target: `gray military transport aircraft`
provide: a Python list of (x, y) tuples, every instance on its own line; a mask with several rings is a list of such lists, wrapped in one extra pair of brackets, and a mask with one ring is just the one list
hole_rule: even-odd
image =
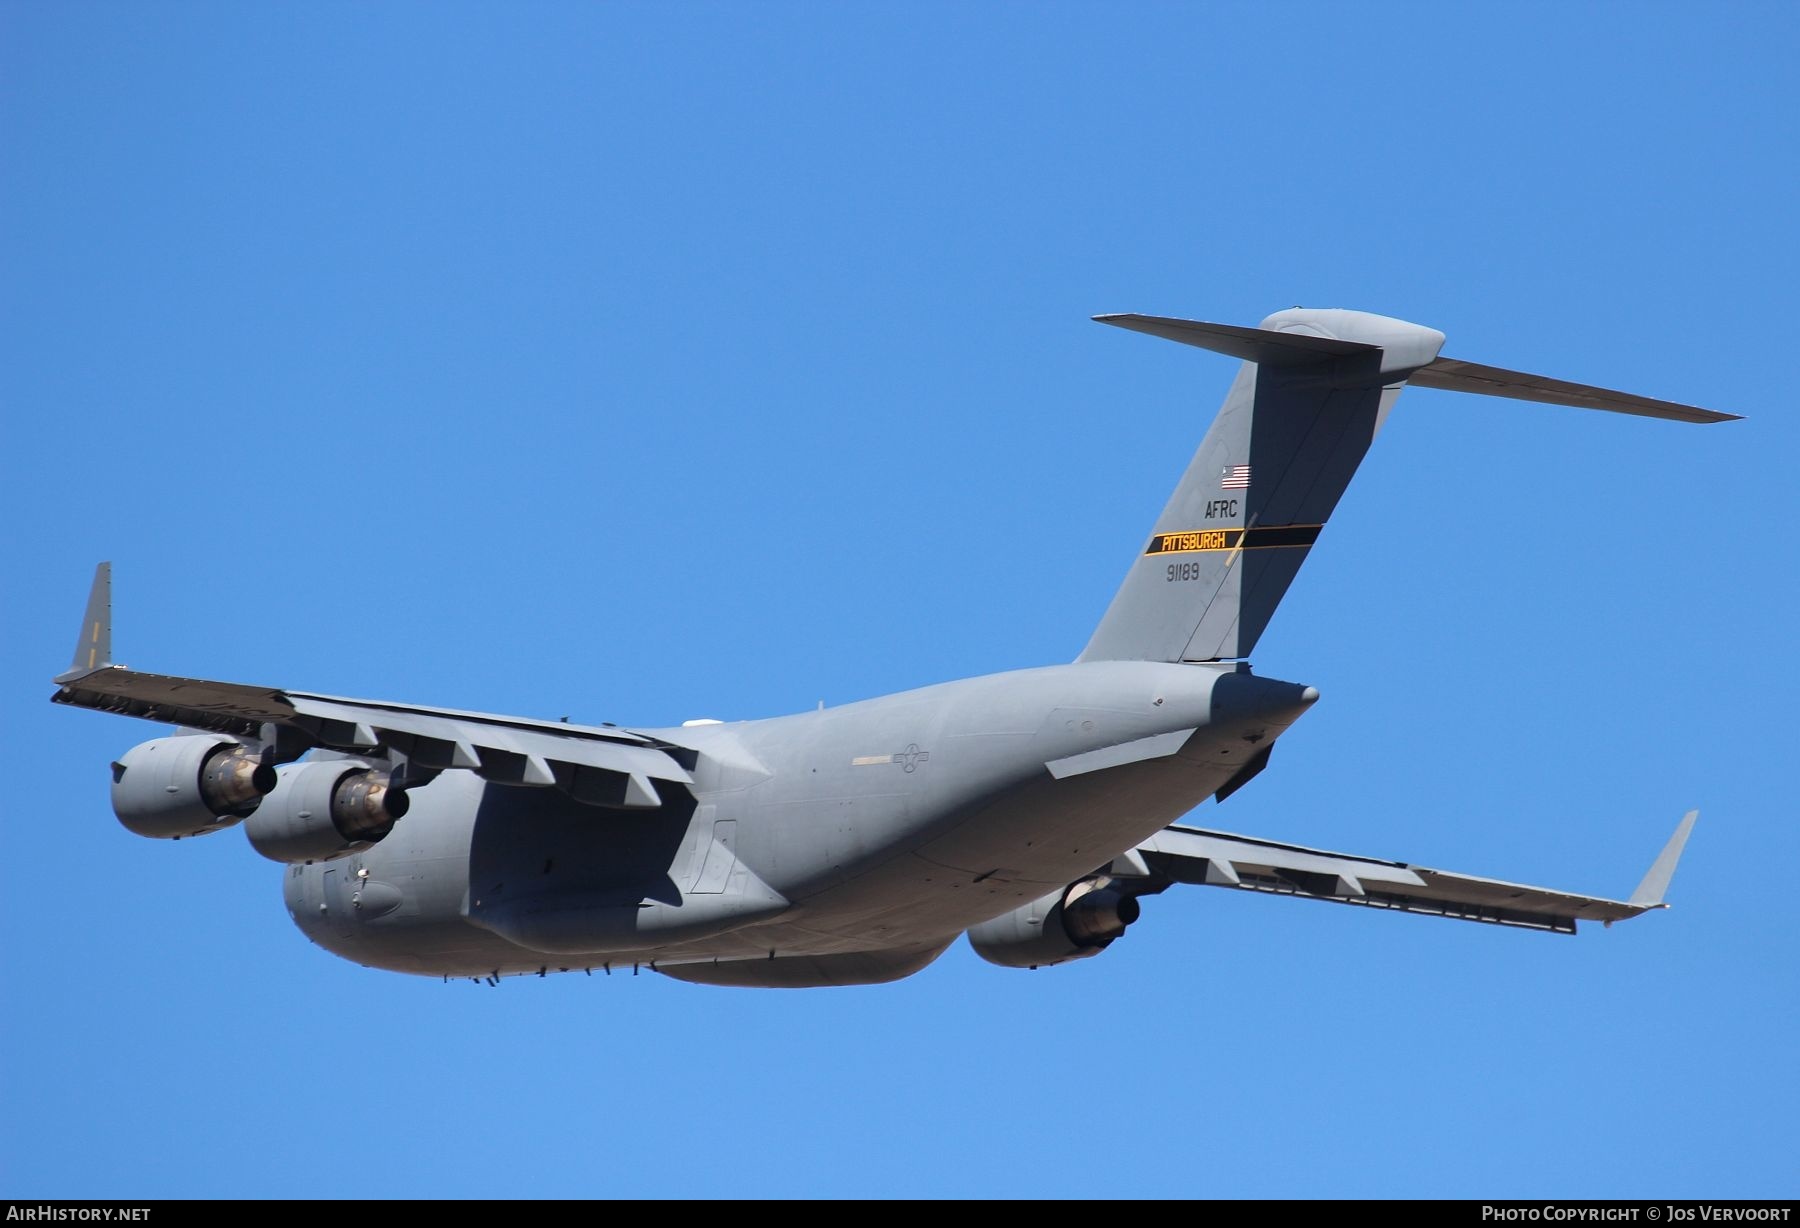
[(180, 839), (243, 824), (254, 850), (284, 866), (284, 900), (297, 926), (316, 944), (367, 967), (469, 979), (641, 965), (686, 982), (791, 988), (892, 981), (924, 968), (962, 932), (985, 960), (1028, 969), (1096, 955), (1139, 919), (1140, 899), (1179, 884), (1206, 885), (1564, 933), (1659, 908), (1696, 815), (1689, 812), (1628, 901), (1571, 894), (1176, 824), (1206, 798), (1227, 799), (1266, 767), (1276, 739), (1318, 699), (1315, 688), (1256, 675), (1246, 660), (1405, 384), (1701, 423), (1734, 416), (1440, 357), (1441, 332), (1366, 312), (1290, 309), (1249, 328), (1139, 315), (1100, 316), (1101, 321), (1243, 360), (1223, 406), (1084, 650), (1073, 663), (986, 676), (775, 719), (651, 729), (586, 726), (136, 672), (111, 662), (110, 564), (98, 566), (72, 668), (57, 677), (54, 701), (178, 726), (175, 734), (136, 745), (112, 765), (112, 805), (123, 826), (142, 836)]

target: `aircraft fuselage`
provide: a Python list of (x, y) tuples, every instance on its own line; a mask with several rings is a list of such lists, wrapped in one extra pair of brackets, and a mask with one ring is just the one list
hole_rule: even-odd
[(1092, 662), (986, 676), (788, 717), (644, 732), (698, 752), (692, 803), (638, 814), (582, 805), (556, 790), (490, 784), (469, 773), (448, 773), (412, 793), (412, 807), (387, 839), (349, 857), (286, 869), (285, 898), (296, 923), (317, 945), (366, 965), (419, 974), (472, 977), (611, 965), (918, 948), (929, 958), (965, 929), (1093, 872), (1215, 793), (1303, 712), (1317, 692), (1215, 664)]

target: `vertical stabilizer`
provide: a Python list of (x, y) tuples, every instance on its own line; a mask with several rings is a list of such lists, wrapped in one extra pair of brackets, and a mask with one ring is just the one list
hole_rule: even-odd
[(1248, 656), (1349, 483), (1408, 374), (1434, 360), (1445, 338), (1435, 330), (1366, 312), (1296, 309), (1273, 314), (1256, 329), (1136, 315), (1095, 317), (1105, 322), (1246, 359), (1222, 408), (1080, 659), (1217, 660)]

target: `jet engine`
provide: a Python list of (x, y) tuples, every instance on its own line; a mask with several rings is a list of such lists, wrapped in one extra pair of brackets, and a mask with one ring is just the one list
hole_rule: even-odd
[(245, 831), (256, 852), (274, 861), (293, 864), (327, 860), (366, 848), (385, 838), (410, 806), (406, 791), (393, 787), (388, 776), (357, 760), (327, 760), (294, 765), (281, 769), (280, 782), (246, 823)]
[(116, 816), (129, 831), (150, 838), (178, 838), (222, 830), (253, 814), (266, 794), (276, 787), (278, 774), (238, 741), (221, 737), (191, 735), (160, 738), (135, 746), (112, 765), (113, 779), (111, 797)]
[(1089, 877), (968, 930), (971, 945), (982, 958), (997, 965), (1024, 968), (1052, 965), (1097, 954), (1120, 937), (1142, 912), (1136, 897), (1118, 890), (1109, 876)]

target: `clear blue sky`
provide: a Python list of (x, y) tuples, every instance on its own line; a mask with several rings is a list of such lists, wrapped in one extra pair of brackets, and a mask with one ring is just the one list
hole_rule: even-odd
[[(1796, 312), (1800, 13), (1791, 5), (164, 5), (11, 3), (0, 8), (0, 382), (6, 890), (0, 893), (0, 1193), (8, 1196), (773, 1195), (1793, 1196), (1800, 1181), (1800, 925), (1795, 919)], [(1224, 393), (1230, 361), (1087, 323), (1090, 313), (1135, 310), (1249, 324), (1290, 304), (1368, 308), (1443, 328), (1449, 355), (1729, 409), (1748, 421), (1705, 428), (1409, 391), (1257, 653), (1259, 670), (1324, 692), (1254, 786), (1196, 817), (1208, 825), (1574, 890), (1628, 892), (1685, 808), (1703, 812), (1665, 913), (1569, 939), (1210, 891), (1170, 892), (1104, 957), (1036, 974), (989, 968), (962, 946), (898, 986), (792, 993), (698, 989), (651, 976), (447, 985), (358, 969), (307, 945), (283, 913), (277, 872), (233, 833), (174, 846), (130, 837), (109, 816), (106, 763), (154, 727), (49, 706), (94, 561), (115, 560), (118, 657), (138, 668), (503, 712), (635, 724), (763, 716), (1075, 655)]]

